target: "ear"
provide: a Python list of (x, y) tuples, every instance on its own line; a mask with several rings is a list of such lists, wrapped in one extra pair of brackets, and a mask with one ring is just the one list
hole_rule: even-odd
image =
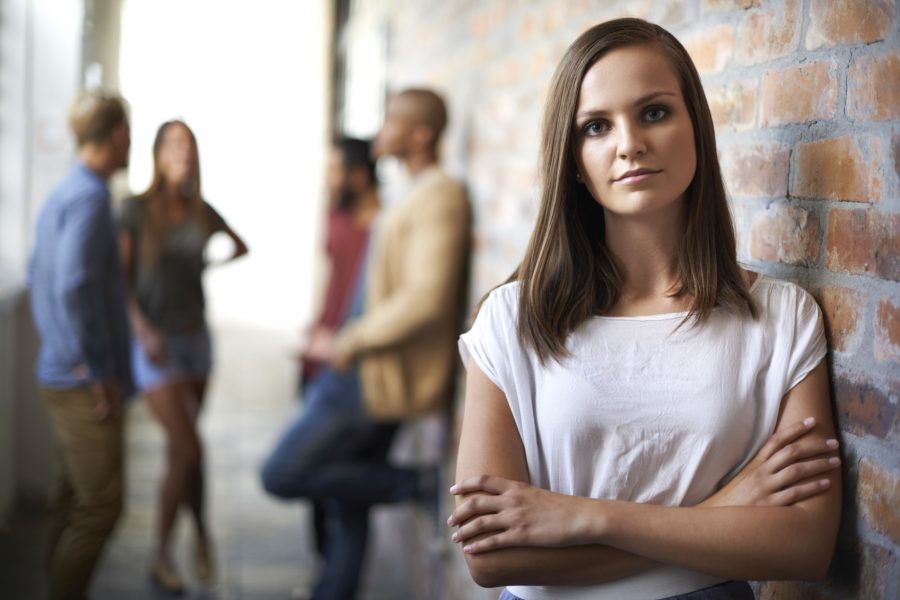
[(417, 147), (422, 147), (426, 148), (434, 145), (434, 131), (429, 127), (425, 125), (416, 125), (413, 129), (411, 136), (412, 140)]

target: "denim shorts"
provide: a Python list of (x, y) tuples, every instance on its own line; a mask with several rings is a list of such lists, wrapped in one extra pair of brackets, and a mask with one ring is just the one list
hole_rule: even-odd
[[(661, 600), (754, 600), (754, 594), (748, 583), (744, 581), (730, 581), (724, 583), (692, 592), (675, 596), (671, 596)], [(504, 588), (500, 595), (499, 600), (522, 600)]]
[(198, 331), (186, 333), (164, 333), (165, 341), (166, 362), (162, 364), (152, 363), (137, 339), (133, 339), (131, 360), (134, 381), (136, 389), (141, 392), (178, 382), (207, 379), (211, 368), (212, 359), (211, 342), (208, 330), (205, 326)]

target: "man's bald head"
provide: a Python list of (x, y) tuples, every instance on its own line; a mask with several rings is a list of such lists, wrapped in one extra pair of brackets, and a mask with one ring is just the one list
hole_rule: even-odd
[(433, 134), (433, 144), (437, 144), (447, 123), (447, 109), (444, 101), (436, 92), (423, 88), (410, 88), (400, 92), (397, 96), (408, 108), (410, 116), (415, 120), (417, 125), (423, 125), (429, 128)]

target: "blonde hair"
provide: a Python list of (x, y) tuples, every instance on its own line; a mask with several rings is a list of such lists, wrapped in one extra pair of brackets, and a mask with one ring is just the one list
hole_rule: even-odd
[(126, 105), (125, 101), (116, 94), (99, 90), (86, 90), (81, 92), (74, 98), (69, 111), (69, 126), (76, 139), (78, 148), (90, 143), (100, 143), (106, 141), (116, 127), (128, 120)]

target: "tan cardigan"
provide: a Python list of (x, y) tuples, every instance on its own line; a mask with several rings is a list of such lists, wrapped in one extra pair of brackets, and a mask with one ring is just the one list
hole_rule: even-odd
[(387, 209), (370, 248), (364, 314), (344, 327), (337, 337), (338, 354), (358, 358), (362, 391), (369, 414), (377, 420), (400, 420), (434, 409), (450, 400), (457, 363), (457, 339), (462, 321), (470, 242), (470, 207), (463, 188), (436, 165), (418, 173), (407, 193)]

